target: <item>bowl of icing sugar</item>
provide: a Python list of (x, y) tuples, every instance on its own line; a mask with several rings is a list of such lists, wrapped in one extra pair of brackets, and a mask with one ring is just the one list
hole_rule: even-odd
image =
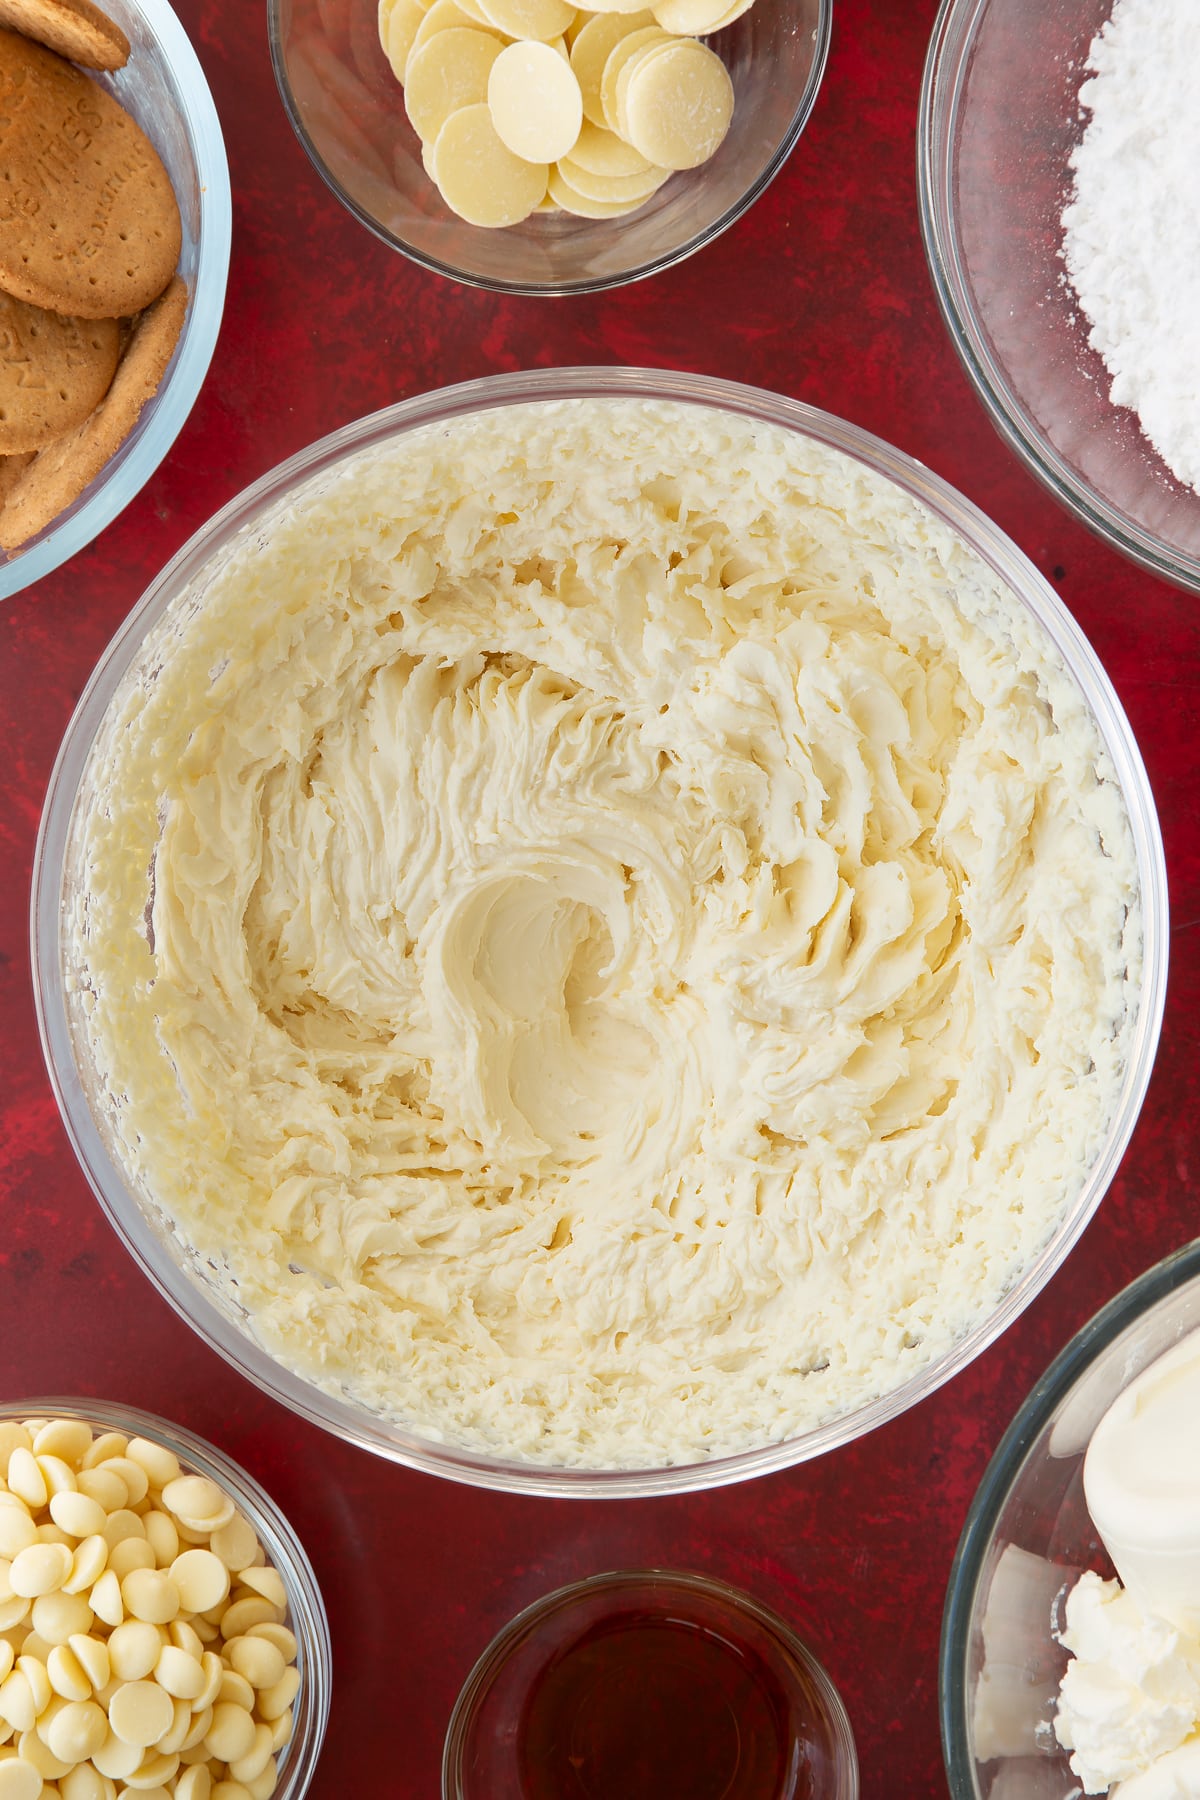
[(921, 100), (919, 163), (922, 228), (938, 300), (966, 371), (1002, 436), (1061, 502), (1124, 554), (1188, 590), (1200, 591), (1200, 236), (1195, 229), (1195, 168), (1200, 165), (1200, 118), (1189, 86), (1195, 18), (1184, 0), (944, 0), (931, 40)]

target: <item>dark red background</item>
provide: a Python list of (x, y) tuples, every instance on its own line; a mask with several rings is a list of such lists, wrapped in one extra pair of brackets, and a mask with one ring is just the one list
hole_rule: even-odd
[[(1000, 443), (960, 371), (934, 302), (918, 232), (914, 149), (918, 91), (934, 0), (837, 0), (831, 59), (812, 122), (786, 168), (745, 219), (703, 253), (652, 281), (585, 300), (497, 299), (422, 272), (385, 248), (337, 206), (293, 138), (274, 90), (263, 7), (243, 0), (175, 0), (210, 80), (227, 138), (234, 193), (234, 249), (224, 324), (207, 384), (172, 453), (128, 511), (72, 563), (0, 608), (2, 711), (8, 773), (0, 799), (4, 878), (0, 898), (0, 1395), (62, 1392), (120, 1398), (178, 1418), (230, 1451), (276, 1494), (308, 1545), (329, 1605), (336, 1665), (333, 1717), (312, 1798), (436, 1796), (442, 1733), (460, 1681), (495, 1629), (526, 1601), (567, 1579), (613, 1566), (662, 1563), (707, 1569), (749, 1589), (808, 1633), (846, 1699), (859, 1746), (866, 1800), (944, 1794), (937, 1719), (937, 1644), (946, 1579), (966, 1510), (992, 1449), (1029, 1387), (1068, 1337), (1126, 1282), (1198, 1231), (1191, 1185), (1200, 896), (1194, 818), (1199, 604), (1126, 563), (1063, 513)], [(390, 1466), (308, 1427), (233, 1373), (148, 1287), (100, 1215), (70, 1152), (43, 1069), (31, 996), (26, 929), (30, 866), (43, 793), (59, 739), (95, 658), (158, 568), (230, 495), (314, 438), (388, 402), (449, 382), (511, 368), (593, 362), (678, 366), (784, 390), (878, 433), (933, 467), (992, 515), (1054, 583), (1106, 663), (1143, 747), (1163, 823), (1173, 893), (1173, 969), (1166, 1028), (1147, 1105), (1117, 1181), (1067, 1265), (1005, 1338), (923, 1405), (867, 1440), (785, 1474), (700, 1497), (621, 1503), (548, 1502), (486, 1494)]]

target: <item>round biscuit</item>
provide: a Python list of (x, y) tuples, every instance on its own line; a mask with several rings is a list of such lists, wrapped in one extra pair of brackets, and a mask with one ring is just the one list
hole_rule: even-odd
[(109, 318), (140, 311), (165, 290), (178, 262), (182, 224), (170, 179), (155, 149), (130, 115), (97, 83), (50, 50), (0, 28), (0, 164), (5, 172), (5, 206), (0, 211), (0, 287), (25, 301), (79, 317)]
[(90, 0), (0, 0), (0, 26), (10, 27), (72, 61), (85, 67), (108, 71), (123, 67), (130, 55), (129, 39), (119, 25)]
[(164, 294), (138, 319), (108, 391), (96, 410), (79, 426), (33, 457), (8, 495), (0, 515), (0, 545), (9, 551), (28, 541), (76, 499), (110, 459), (133, 428), (144, 404), (156, 392), (169, 363), (185, 319), (188, 297), (183, 279), (174, 277)]
[(116, 319), (85, 320), (46, 311), (0, 292), (0, 452), (7, 455), (40, 449), (82, 422), (102, 400), (116, 368), (120, 349), (120, 332)]

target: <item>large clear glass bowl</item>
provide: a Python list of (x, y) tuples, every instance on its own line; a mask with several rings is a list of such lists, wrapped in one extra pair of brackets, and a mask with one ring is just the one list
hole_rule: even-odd
[(277, 1761), (277, 1783), (272, 1800), (301, 1800), (312, 1782), (328, 1724), (332, 1687), (332, 1650), (327, 1617), (318, 1582), (301, 1540), (275, 1501), (245, 1469), (217, 1447), (178, 1424), (132, 1406), (104, 1399), (39, 1397), (0, 1402), (0, 1423), (36, 1418), (83, 1420), (98, 1434), (111, 1431), (160, 1443), (174, 1453), (185, 1473), (206, 1476), (231, 1497), (256, 1534), (268, 1560), (283, 1578), (287, 1609), (286, 1624), (297, 1640), (296, 1664), (301, 1681), (293, 1705), (293, 1730)]
[(977, 392), (1006, 443), (1070, 510), (1124, 554), (1185, 588), (1200, 592), (1200, 493), (1176, 480), (1144, 437), (1132, 412), (1109, 401), (1110, 378), (1088, 335), (1062, 261), (1061, 215), (1070, 184), (1069, 158), (1087, 124), (1078, 97), (1091, 41), (1112, 12), (1113, 0), (943, 0), (930, 42), (920, 103), (918, 155), (921, 224), (934, 285), (953, 343)]
[(1112, 1577), (1113, 1570), (1084, 1502), (1083, 1460), (1091, 1434), (1118, 1395), (1156, 1358), (1200, 1325), (1200, 1238), (1150, 1269), (1111, 1301), (1075, 1336), (1033, 1388), (994, 1454), (969, 1512), (951, 1573), (942, 1629), (939, 1684), (943, 1748), (952, 1800), (1075, 1800), (1080, 1785), (1052, 1734), (1053, 1701), (1068, 1655), (1055, 1638), (1066, 1592), (1084, 1568)]
[[(69, 725), (51, 777), (35, 857), (32, 908), (34, 985), (43, 1045), (60, 1108), (79, 1160), (106, 1214), (145, 1273), (204, 1339), (262, 1388), (337, 1435), (406, 1464), (479, 1485), (547, 1494), (610, 1496), (705, 1489), (788, 1466), (846, 1443), (895, 1417), (964, 1367), (1014, 1320), (1060, 1264), (1099, 1204), (1132, 1132), (1150, 1075), (1164, 1004), (1168, 937), (1165, 866), (1155, 810), (1141, 757), (1115, 693), (1083, 634), (1044, 579), (995, 524), (928, 470), (877, 438), (802, 403), (709, 377), (649, 370), (600, 368), (549, 370), (487, 378), (422, 395), (348, 425), (292, 458), (236, 498), (195, 536), (157, 578), (105, 651)], [(570, 397), (630, 398), (698, 404), (799, 434), (845, 454), (890, 481), (941, 519), (1002, 577), (1076, 682), (1095, 720), (1123, 795), (1137, 860), (1143, 935), (1141, 983), (1121, 1091), (1095, 1162), (1041, 1252), (990, 1313), (947, 1354), (881, 1397), (790, 1440), (692, 1464), (652, 1469), (557, 1468), (478, 1454), (424, 1438), (302, 1378), (264, 1350), (201, 1258), (191, 1251), (122, 1167), (107, 1120), (103, 1076), (91, 1063), (74, 1005), (62, 929), (85, 877), (77, 862), (77, 826), (88, 805), (88, 764), (108, 711), (131, 670), (159, 667), (164, 614), (201, 603), (207, 582), (235, 545), (260, 539), (271, 517), (341, 462), (411, 432), (493, 408)]]
[(495, 291), (547, 295), (600, 291), (665, 269), (707, 244), (739, 218), (783, 166), (813, 110), (828, 53), (833, 0), (759, 0), (733, 25), (705, 40), (726, 61), (736, 101), (730, 130), (713, 159), (694, 170), (678, 172), (639, 210), (611, 219), (586, 219), (564, 214), (538, 214), (511, 228), (485, 229), (467, 223), (448, 209), (422, 166), (421, 145), (404, 112), (404, 94), (379, 45), (374, 0), (268, 0), (269, 33), (276, 77), (287, 115), (317, 170), (348, 209), (384, 241), (430, 270)]
[(133, 430), (84, 492), (35, 537), (0, 563), (0, 600), (44, 577), (96, 537), (137, 494), (169, 451), (191, 410), (207, 372), (222, 319), (230, 251), (232, 214), (228, 166), (220, 124), (206, 78), (188, 37), (167, 0), (106, 0), (106, 11), (126, 33), (132, 49), (127, 64), (115, 73), (89, 72), (131, 114), (155, 146), (171, 179), (181, 214), (182, 241), (179, 270), (189, 289), (189, 303), (183, 329), (169, 366), (154, 396), (143, 406)]

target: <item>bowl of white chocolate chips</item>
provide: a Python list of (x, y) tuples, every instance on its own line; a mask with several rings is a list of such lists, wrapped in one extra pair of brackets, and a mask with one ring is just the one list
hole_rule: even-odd
[(425, 266), (460, 280), (503, 291), (554, 294), (600, 290), (668, 267), (712, 240), (751, 204), (791, 153), (813, 109), (828, 52), (832, 0), (659, 0), (653, 7), (621, 0), (433, 0), (270, 0), (269, 21), (275, 73), (289, 118), (318, 170), (351, 211), (388, 243)]
[(104, 1402), (55, 1400), (0, 1405), (0, 1794), (7, 1800), (107, 1800), (131, 1792), (161, 1800), (296, 1800), (307, 1789), (322, 1742), (329, 1709), (331, 1660), (327, 1621), (312, 1568), (293, 1530), (269, 1496), (230, 1458), (176, 1425), (137, 1410)]
[(552, 1493), (634, 1493), (713, 1486), (829, 1451), (912, 1405), (988, 1344), (1048, 1278), (1099, 1204), (1132, 1128), (1153, 1060), (1166, 976), (1166, 878), (1146, 777), (1120, 706), (1079, 630), (1040, 576), (983, 516), (901, 453), (812, 408), (717, 380), (636, 370), (550, 370), (465, 384), (389, 408), (318, 443), (218, 514), (153, 585), (102, 660), (68, 730), (51, 782), (36, 858), (34, 960), (43, 1045), (71, 1139), (102, 1206), (145, 1271), (211, 1344), (272, 1393), (340, 1435), (414, 1466), (484, 1484)]

